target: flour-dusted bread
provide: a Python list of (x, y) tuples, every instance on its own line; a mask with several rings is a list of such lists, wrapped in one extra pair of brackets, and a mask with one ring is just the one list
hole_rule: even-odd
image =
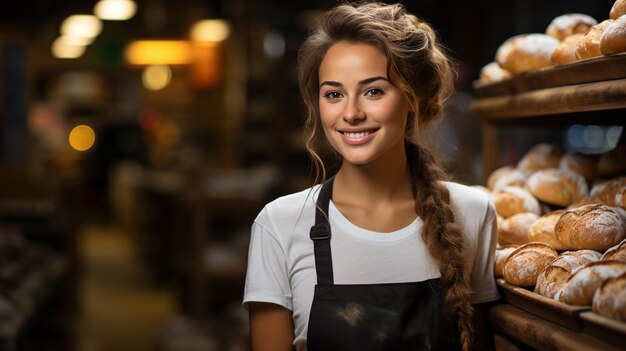
[(530, 193), (535, 197), (540, 200), (550, 204), (565, 207), (578, 200), (588, 195), (588, 186), (586, 181), (583, 176), (575, 172), (556, 168), (550, 169), (544, 169), (537, 171), (530, 176), (527, 181), (527, 187)]
[(508, 257), (519, 245), (504, 245), (496, 248), (495, 252), (494, 267), (494, 274), (497, 279), (503, 276), (502, 270), (505, 262)]
[(548, 245), (543, 243), (527, 243), (520, 246), (514, 251), (509, 256), (505, 261), (502, 269), (504, 280), (511, 284), (523, 287), (530, 287), (535, 286), (539, 273), (543, 270), (555, 259), (559, 256), (555, 249)]
[(616, 0), (613, 5), (610, 11), (609, 16), (610, 19), (617, 19), (622, 16), (626, 14), (626, 0)]
[(567, 13), (554, 18), (548, 26), (545, 33), (561, 41), (574, 34), (578, 34), (585, 33), (590, 28), (597, 23), (597, 20), (589, 15), (577, 13)]
[(610, 19), (607, 19), (595, 25), (588, 30), (578, 42), (576, 53), (577, 58), (581, 60), (595, 57), (603, 55), (600, 48), (600, 43), (602, 35), (604, 31), (614, 20)]
[(610, 206), (626, 209), (626, 176), (621, 176), (623, 177), (614, 178), (596, 185), (592, 189), (591, 196), (595, 199)]
[(531, 34), (521, 34), (508, 39), (497, 49), (495, 60), (501, 67), (515, 75), (521, 73), (530, 71), (545, 67), (548, 67), (552, 65), (551, 57), (553, 50), (557, 47), (560, 41), (546, 34), (533, 33)]
[(529, 212), (537, 214), (541, 214), (541, 208), (537, 199), (524, 188), (513, 186), (507, 186), (503, 188), (492, 192), (491, 196), (497, 213), (505, 218), (512, 216), (518, 213), (522, 213)]
[(534, 292), (549, 298), (553, 298), (562, 288), (571, 274), (575, 272), (581, 267), (588, 263), (600, 260), (600, 253), (590, 250), (579, 250), (577, 251), (568, 251), (564, 252), (539, 274)]
[(574, 249), (588, 249), (600, 251), (604, 251), (616, 245), (626, 238), (626, 220), (619, 211), (612, 207), (602, 204), (591, 204), (567, 211), (561, 216), (555, 226), (555, 234), (559, 241), (566, 247)]
[(503, 68), (496, 62), (490, 62), (481, 68), (479, 75), (479, 80), (486, 83), (489, 83), (501, 81), (507, 79), (511, 77), (511, 73)]
[(559, 168), (562, 169), (575, 172), (581, 175), (588, 181), (590, 181), (596, 177), (596, 159), (594, 156), (576, 152), (568, 152), (562, 156), (559, 164)]
[(505, 219), (502, 224), (502, 227), (498, 234), (498, 242), (502, 244), (516, 244), (520, 245), (529, 242), (529, 238), (528, 234), (530, 228), (537, 219), (539, 219), (539, 215), (535, 213), (527, 212), (515, 214)]
[(573, 305), (590, 306), (596, 290), (600, 288), (603, 282), (610, 278), (618, 276), (626, 271), (626, 263), (618, 261), (598, 261), (589, 263), (582, 267), (570, 276), (565, 284), (555, 297), (558, 301)]
[(538, 170), (552, 168), (559, 168), (561, 158), (563, 157), (564, 151), (560, 145), (549, 143), (538, 143), (529, 149), (520, 160), (517, 165), (517, 168), (528, 173), (532, 173)]
[(542, 242), (550, 245), (557, 250), (561, 250), (568, 249), (557, 239), (555, 232), (555, 226), (562, 214), (565, 213), (565, 210), (557, 210), (545, 214), (536, 220), (529, 229), (528, 234), (528, 241), (533, 242)]
[(512, 166), (502, 166), (494, 171), (490, 174), (487, 180), (487, 188), (492, 191), (501, 189), (507, 186), (514, 186), (523, 187), (525, 186), (525, 182), (528, 177), (527, 173), (516, 168)]
[(576, 51), (578, 43), (584, 34), (579, 33), (568, 36), (564, 39), (554, 50), (551, 56), (551, 59), (554, 64), (563, 64), (573, 62), (579, 60), (576, 56)]
[(600, 39), (600, 51), (605, 55), (609, 55), (624, 52), (626, 52), (626, 15), (622, 15), (622, 16), (618, 18), (612, 23), (607, 26), (602, 35)]
[(601, 259), (604, 260), (615, 260), (620, 261), (626, 263), (626, 239), (619, 244), (610, 248), (602, 255)]
[(592, 300), (592, 311), (605, 317), (621, 321), (626, 323), (626, 273), (623, 273), (618, 276), (607, 279), (595, 293)]

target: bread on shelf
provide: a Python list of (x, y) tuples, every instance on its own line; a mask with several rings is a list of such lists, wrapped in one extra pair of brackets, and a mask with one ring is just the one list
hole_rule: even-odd
[(600, 251), (604, 251), (616, 245), (626, 238), (626, 219), (615, 208), (602, 204), (592, 204), (569, 210), (562, 214), (555, 226), (555, 233), (557, 238), (565, 247), (573, 249), (588, 249)]
[(582, 267), (570, 276), (562, 289), (558, 291), (555, 297), (556, 300), (562, 302), (572, 305), (590, 306), (595, 292), (600, 288), (603, 282), (610, 278), (618, 276), (626, 271), (626, 263), (618, 261), (598, 261), (589, 263)]
[(588, 186), (586, 181), (583, 176), (575, 172), (556, 168), (550, 169), (542, 169), (532, 174), (527, 181), (527, 187), (530, 193), (540, 200), (550, 204), (565, 207), (578, 200), (588, 195)]
[(589, 28), (598, 23), (596, 19), (588, 15), (579, 13), (568, 13), (556, 17), (551, 21), (546, 30), (546, 34), (547, 34), (561, 41), (574, 34), (581, 34), (586, 32)]
[(552, 261), (558, 257), (556, 250), (549, 245), (542, 243), (529, 242), (520, 246), (511, 253), (505, 261), (502, 269), (504, 280), (511, 284), (523, 287), (531, 287), (536, 284), (537, 278), (541, 271), (545, 269)]

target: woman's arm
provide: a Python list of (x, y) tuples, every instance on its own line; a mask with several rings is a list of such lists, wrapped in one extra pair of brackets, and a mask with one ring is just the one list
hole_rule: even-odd
[(474, 330), (474, 339), (473, 350), (495, 350), (495, 346), (494, 342), (493, 335), (488, 325), (486, 316), (488, 308), (491, 306), (491, 303), (486, 303), (482, 304), (473, 304), (474, 310), (473, 320)]
[(291, 311), (279, 305), (269, 303), (249, 302), (249, 312), (250, 328), (252, 347), (252, 351), (289, 351), (293, 350), (294, 329)]

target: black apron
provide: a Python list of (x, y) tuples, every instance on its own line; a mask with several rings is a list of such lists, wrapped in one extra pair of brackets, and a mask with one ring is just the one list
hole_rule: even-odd
[(329, 203), (332, 195), (333, 177), (323, 185), (318, 198), (315, 223), (310, 232), (310, 236), (314, 243), (314, 250), (317, 279), (308, 325), (307, 344), (308, 351), (348, 351), (461, 350), (457, 319), (443, 309), (440, 278), (420, 282), (404, 283), (357, 285), (334, 285), (330, 243), (331, 231), (327, 216)]

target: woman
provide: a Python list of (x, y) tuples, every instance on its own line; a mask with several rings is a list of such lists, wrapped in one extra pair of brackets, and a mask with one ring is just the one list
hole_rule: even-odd
[[(459, 184), (444, 181), (445, 175), (436, 164), (436, 159), (421, 145), (418, 134), (440, 118), (444, 102), (452, 93), (454, 73), (450, 62), (429, 26), (404, 10), (403, 5), (369, 4), (356, 5), (342, 4), (325, 13), (299, 51), (299, 71), (300, 87), (307, 110), (308, 149), (322, 178), (326, 177), (323, 159), (327, 152), (338, 157), (340, 165), (335, 176), (309, 189), (277, 199), (263, 209), (253, 224), (244, 301), (250, 315), (252, 347), (255, 351), (300, 350), (463, 350), (489, 348), (482, 305), (498, 298), (492, 273), (493, 255), (495, 248), (495, 212), (485, 193)], [(320, 149), (330, 146), (326, 153)]]

